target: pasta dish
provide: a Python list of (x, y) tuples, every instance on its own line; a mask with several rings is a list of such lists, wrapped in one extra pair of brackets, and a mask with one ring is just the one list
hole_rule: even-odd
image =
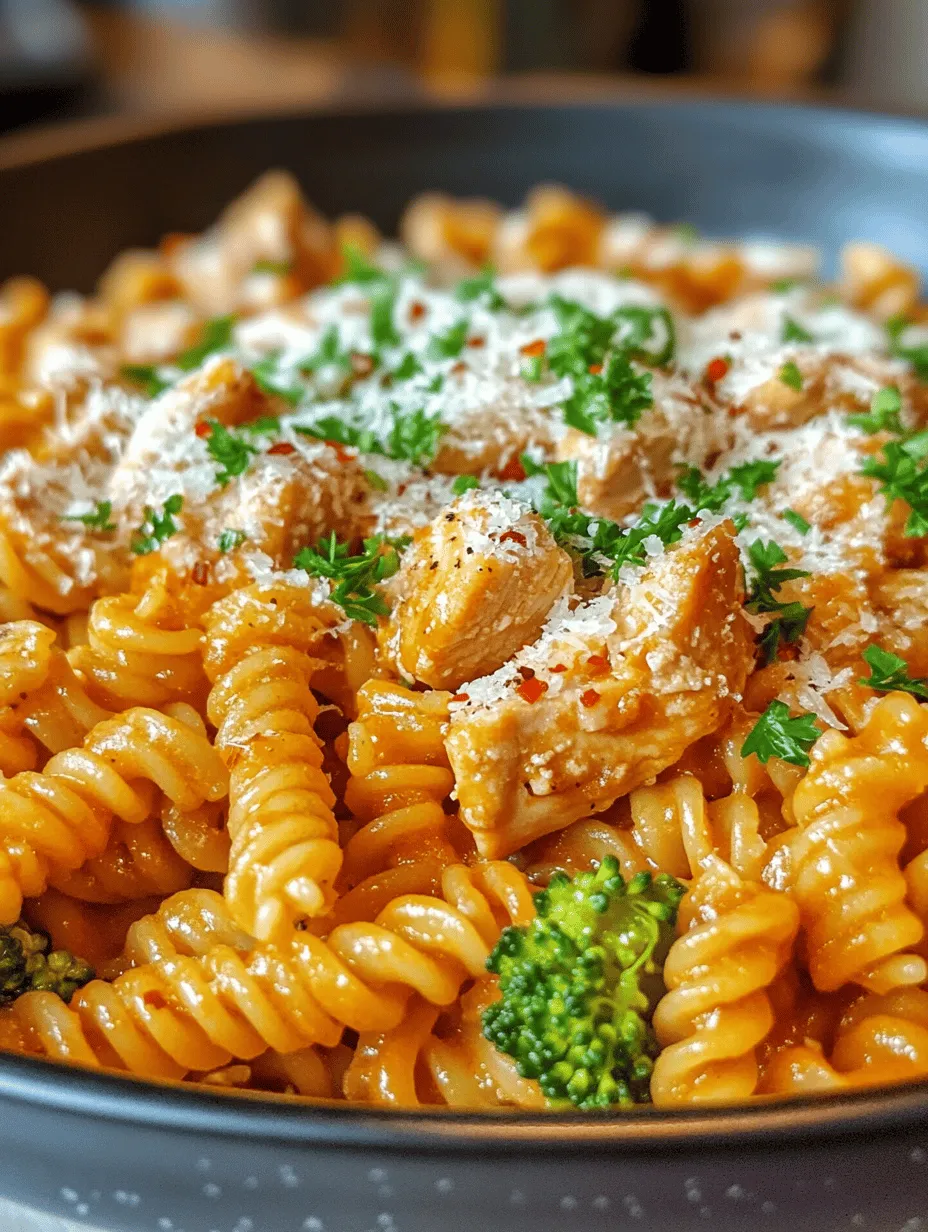
[(715, 241), (632, 214), (613, 215), (559, 187), (538, 187), (517, 210), (429, 193), (409, 205), (394, 243), (361, 216), (322, 219), (285, 172), (256, 182), (209, 230), (119, 255), (90, 296), (54, 295), (25, 275), (0, 289), (0, 1049), (150, 1078), (380, 1105), (546, 1109), (721, 1103), (905, 1081), (928, 1075), (928, 350), (917, 274), (872, 242), (847, 245), (836, 282), (821, 282), (816, 252), (794, 244)]

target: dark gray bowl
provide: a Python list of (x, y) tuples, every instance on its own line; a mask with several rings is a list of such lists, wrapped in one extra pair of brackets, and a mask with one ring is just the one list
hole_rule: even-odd
[[(64, 1069), (21, 1058), (0, 1057), (0, 1194), (106, 1228), (153, 1232), (495, 1232), (614, 1229), (800, 1232), (915, 1232), (928, 1227), (928, 1083), (833, 1099), (672, 1115), (645, 1110), (630, 1115), (408, 1114), (292, 1106), (274, 1098), (235, 1098)], [(499, 106), (467, 109), (266, 118), (132, 134), (93, 129), (17, 141), (0, 149), (0, 275), (31, 271), (57, 287), (87, 288), (119, 248), (155, 240), (164, 231), (201, 228), (258, 172), (275, 165), (292, 167), (323, 211), (363, 210), (389, 231), (407, 199), (424, 188), (488, 194), (513, 203), (535, 182), (557, 178), (617, 208), (645, 209), (663, 220), (689, 219), (708, 233), (765, 235), (817, 242), (833, 257), (844, 239), (878, 239), (921, 267), (928, 266), (928, 126), (912, 121), (810, 108), (676, 101), (547, 107)]]

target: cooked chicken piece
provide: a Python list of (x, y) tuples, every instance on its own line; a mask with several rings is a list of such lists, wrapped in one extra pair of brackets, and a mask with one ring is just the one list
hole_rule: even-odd
[(599, 207), (558, 185), (539, 185), (529, 193), (522, 209), (506, 215), (495, 236), (493, 251), (494, 263), (504, 272), (536, 269), (546, 273), (575, 266), (596, 266), (600, 239), (605, 223), (605, 216)]
[(910, 313), (917, 305), (920, 291), (920, 278), (917, 270), (903, 263), (890, 251), (874, 243), (858, 242), (846, 244), (841, 253), (841, 279), (840, 288), (843, 296), (850, 304), (871, 312), (879, 318), (885, 320), (897, 315)]
[(512, 380), (503, 387), (492, 405), (486, 406), (475, 405), (472, 411), (457, 414), (441, 439), (436, 456), (430, 465), (430, 470), (439, 474), (481, 474), (489, 472), (500, 478), (512, 479), (525, 477), (518, 457), (527, 450), (547, 452), (554, 446), (550, 416), (540, 409), (526, 405), (524, 387), (520, 381)]
[(631, 428), (620, 425), (601, 426), (596, 437), (571, 427), (557, 444), (557, 459), (577, 461), (577, 492), (582, 505), (598, 515), (618, 521), (641, 506), (646, 497), (669, 497), (681, 465), (695, 465), (703, 470), (721, 450), (730, 445), (731, 429), (729, 418), (713, 408), (707, 395), (678, 378), (655, 372), (652, 378), (653, 407), (644, 411), (638, 423)]
[(689, 744), (720, 727), (732, 698), (740, 695), (753, 660), (753, 633), (743, 614), (742, 572), (730, 522), (707, 530), (699, 525), (635, 576), (604, 595), (572, 609), (569, 600), (550, 619), (540, 639), (492, 676), (462, 686), (463, 699), (453, 705), (447, 749), (456, 778), (462, 819), (473, 832), (482, 857), (503, 858), (534, 839), (602, 809), (675, 762)]
[(570, 588), (574, 571), (569, 556), (557, 546), (543, 521), (532, 511), (499, 493), (471, 491), (446, 508), (418, 537), (406, 555), (395, 585), (396, 600), (391, 618), (382, 634), (382, 643), (402, 674), (437, 688), (454, 688), (463, 681), (492, 672), (537, 637), (554, 602)]
[(128, 249), (119, 254), (110, 265), (99, 281), (98, 290), (100, 299), (109, 312), (114, 323), (118, 324), (132, 310), (145, 305), (178, 298), (182, 291), (179, 281), (171, 271), (163, 254), (154, 251), (139, 249)]
[(30, 332), (38, 326), (48, 312), (49, 296), (44, 286), (36, 280), (28, 277), (18, 277), (7, 280), (0, 287), (0, 377), (11, 377), (19, 373), (24, 357), (25, 342)]
[(426, 193), (416, 197), (407, 208), (400, 223), (400, 235), (405, 245), (414, 256), (437, 268), (448, 279), (476, 270), (487, 261), (503, 210), (495, 203), (484, 199), (457, 200), (440, 193)]
[(174, 241), (168, 254), (170, 268), (183, 285), (189, 299), (207, 314), (249, 311), (287, 302), (309, 289), (329, 280), (338, 268), (338, 255), (330, 225), (305, 201), (297, 181), (286, 172), (274, 171), (265, 174), (227, 208), (214, 227), (199, 237)]
[(180, 299), (166, 299), (134, 306), (123, 317), (120, 334), (120, 344), (124, 363), (141, 365), (166, 363), (197, 342), (202, 328), (202, 318), (191, 305)]

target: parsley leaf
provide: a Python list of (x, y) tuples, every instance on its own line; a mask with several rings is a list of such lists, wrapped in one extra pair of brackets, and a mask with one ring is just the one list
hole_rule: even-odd
[(755, 724), (741, 748), (741, 756), (746, 757), (753, 753), (765, 765), (773, 756), (794, 765), (806, 767), (810, 764), (808, 753), (821, 733), (815, 725), (815, 715), (807, 713), (794, 717), (790, 716), (789, 707), (781, 701), (773, 700)]
[(880, 692), (900, 691), (908, 693), (922, 700), (928, 700), (928, 678), (914, 678), (909, 675), (906, 660), (872, 643), (863, 653), (863, 657), (870, 668), (870, 676), (866, 678), (858, 678), (858, 682)]
[(758, 489), (774, 480), (781, 461), (755, 460), (732, 468), (713, 485), (708, 484), (698, 468), (691, 466), (683, 469), (677, 478), (677, 485), (696, 510), (720, 511), (737, 487), (743, 501), (751, 501), (756, 497)]
[(902, 359), (910, 363), (918, 379), (923, 382), (928, 382), (928, 343), (923, 342), (912, 346), (906, 346), (903, 342), (903, 337), (911, 323), (906, 316), (902, 315), (891, 318), (886, 324), (890, 353), (893, 357)]
[(797, 364), (793, 361), (787, 361), (780, 369), (778, 375), (780, 381), (784, 384), (796, 391), (802, 391), (804, 383), (802, 374)]
[(790, 524), (801, 534), (806, 535), (811, 528), (811, 524), (801, 515), (796, 511), (788, 507), (782, 514), (782, 518)]
[(109, 522), (112, 510), (112, 505), (110, 501), (97, 501), (93, 511), (84, 514), (68, 515), (63, 515), (60, 520), (65, 521), (79, 522), (89, 529), (104, 532), (108, 532), (117, 529), (115, 523)]
[(235, 323), (235, 315), (226, 315), (211, 319), (205, 323), (199, 341), (179, 355), (174, 362), (175, 366), (185, 372), (198, 368), (209, 355), (230, 347)]
[(455, 291), (455, 296), (459, 302), (463, 303), (484, 300), (487, 308), (491, 311), (498, 311), (506, 306), (506, 301), (495, 286), (495, 269), (490, 265), (485, 265), (479, 275), (463, 280), (459, 283)]
[(259, 387), (267, 394), (281, 398), (292, 406), (297, 406), (304, 396), (304, 390), (298, 386), (289, 386), (283, 381), (278, 372), (279, 358), (279, 352), (274, 352), (269, 354), (252, 367), (251, 373)]
[(548, 302), (558, 321), (559, 332), (547, 342), (545, 354), (550, 370), (560, 377), (585, 377), (591, 368), (602, 364), (616, 331), (615, 323), (611, 317), (601, 317), (575, 302), (553, 293)]
[(381, 534), (364, 540), (362, 554), (350, 556), (348, 543), (339, 543), (334, 530), (329, 537), (320, 540), (316, 548), (304, 547), (294, 559), (294, 565), (305, 570), (312, 576), (329, 578), (334, 584), (331, 595), (332, 600), (342, 608), (350, 619), (376, 626), (378, 616), (389, 615), (389, 606), (381, 593), (374, 589), (376, 584), (394, 575), (399, 567), (398, 541), (390, 541)]
[(796, 601), (780, 605), (778, 615), (768, 623), (756, 640), (761, 653), (761, 666), (767, 666), (778, 658), (781, 645), (792, 645), (799, 641), (805, 631), (812, 609)]
[(434, 458), (441, 437), (447, 429), (438, 416), (429, 416), (421, 409), (408, 413), (400, 413), (394, 404), (392, 411), (394, 419), (385, 444), (385, 451), (388, 457), (399, 460), (406, 460), (418, 466), (424, 466)]
[(902, 407), (901, 395), (897, 386), (889, 386), (880, 389), (872, 399), (870, 413), (850, 415), (847, 422), (870, 434), (883, 431), (899, 434), (903, 431), (899, 418)]
[(159, 373), (158, 365), (143, 365), (127, 364), (121, 366), (119, 372), (123, 379), (139, 387), (147, 398), (154, 398), (171, 386), (171, 381), (163, 378)]
[(461, 353), (465, 345), (470, 327), (470, 321), (465, 318), (453, 325), (443, 334), (434, 335), (430, 340), (429, 349), (433, 359), (450, 359), (457, 358)]
[(675, 326), (670, 312), (664, 306), (652, 307), (633, 305), (624, 305), (615, 311), (613, 318), (618, 331), (615, 345), (630, 357), (655, 367), (664, 367), (670, 362), (674, 354), (676, 343)]
[(392, 377), (396, 380), (407, 380), (423, 373), (424, 369), (416, 356), (413, 352), (407, 352), (402, 358), (397, 366), (392, 372)]
[(480, 481), (475, 475), (457, 475), (453, 482), (451, 490), (453, 495), (459, 496), (470, 490), (480, 488)]
[(181, 494), (174, 494), (165, 501), (160, 514), (151, 507), (145, 507), (143, 523), (133, 534), (130, 544), (131, 551), (137, 555), (148, 555), (159, 549), (165, 540), (177, 532), (179, 528), (172, 515), (180, 513), (183, 506), (183, 498)]
[(813, 343), (815, 340), (812, 334), (801, 325), (792, 317), (784, 314), (781, 337), (783, 343)]
[(394, 321), (394, 310), (397, 296), (395, 286), (390, 282), (372, 294), (370, 301), (371, 307), (370, 327), (372, 339), (376, 348), (395, 346), (402, 341)]
[(385, 271), (371, 262), (363, 251), (354, 244), (343, 244), (342, 249), (343, 272), (333, 280), (332, 286), (352, 283), (365, 284), (380, 281), (386, 278)]
[(215, 476), (217, 482), (224, 488), (232, 478), (242, 474), (248, 469), (252, 458), (258, 451), (256, 447), (215, 420), (207, 420), (211, 430), (206, 440), (207, 452), (219, 466)]
[(294, 425), (294, 430), (298, 433), (328, 442), (356, 448), (363, 453), (374, 453), (385, 454), (385, 449), (372, 430), (358, 427), (336, 416), (324, 416), (309, 425)]
[(928, 468), (918, 465), (925, 455), (928, 433), (922, 432), (903, 441), (890, 441), (883, 445), (880, 457), (866, 459), (861, 469), (863, 474), (878, 480), (888, 506), (896, 499), (906, 502), (911, 508), (904, 530), (905, 537), (916, 537), (928, 534)]
[(748, 555), (755, 572), (751, 589), (746, 602), (748, 610), (755, 613), (778, 612), (785, 606), (774, 597), (774, 592), (787, 581), (809, 576), (808, 571), (792, 568), (782, 569), (775, 567), (786, 562), (788, 557), (779, 544), (772, 540), (765, 544), (758, 538), (748, 547)]
[(297, 366), (304, 373), (311, 374), (324, 367), (333, 366), (351, 370), (351, 358), (348, 352), (341, 349), (340, 335), (336, 325), (332, 323), (323, 334), (316, 352), (302, 360)]
[(591, 436), (597, 435), (597, 423), (610, 421), (632, 426), (637, 422), (644, 410), (649, 409), (653, 404), (650, 372), (637, 374), (624, 354), (612, 354), (601, 372), (586, 372), (573, 378), (573, 392), (563, 405), (565, 422)]
[(738, 489), (743, 500), (749, 502), (755, 498), (759, 488), (768, 484), (773, 481), (781, 464), (781, 460), (756, 460), (730, 468), (726, 481)]
[(363, 473), (368, 485), (375, 490), (386, 493), (389, 489), (389, 485), (386, 479), (377, 472), (371, 469), (365, 469)]
[(219, 551), (225, 555), (239, 546), (246, 540), (247, 536), (243, 530), (234, 528), (222, 529), (217, 542)]
[(775, 293), (780, 294), (784, 294), (801, 285), (800, 281), (794, 278), (787, 277), (776, 280), (770, 284), (770, 290)]

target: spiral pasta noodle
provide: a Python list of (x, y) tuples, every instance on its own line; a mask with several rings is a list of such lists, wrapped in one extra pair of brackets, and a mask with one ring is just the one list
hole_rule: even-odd
[(678, 936), (666, 959), (663, 976), (668, 990), (655, 1009), (654, 1028), (663, 1049), (657, 1058), (651, 1080), (651, 1096), (658, 1107), (697, 1102), (733, 1102), (753, 1095), (759, 1076), (756, 1050), (773, 1026), (773, 1012), (767, 991), (790, 958), (799, 923), (798, 909), (790, 900), (756, 883), (745, 882), (717, 856), (705, 857), (699, 877), (681, 905)]
[(100, 854), (107, 845), (113, 815), (130, 824), (145, 821), (151, 802), (131, 784), (138, 779), (153, 783), (167, 796), (187, 808), (224, 795), (226, 788), (226, 771), (211, 745), (182, 722), (152, 710), (136, 708), (94, 726), (80, 747), (56, 753), (40, 772), (25, 771), (0, 784), (0, 923), (13, 923), (19, 915), (23, 897), (41, 894), (53, 875), (79, 868), (87, 859)]
[(793, 887), (807, 939), (810, 975), (816, 987), (828, 991), (852, 981), (877, 992), (921, 982), (928, 973), (924, 960), (908, 952), (923, 938), (923, 925), (906, 902), (907, 885), (898, 858), (907, 834), (897, 812), (928, 787), (928, 715), (911, 697), (896, 693), (878, 701), (860, 734), (849, 738), (833, 731), (823, 734), (811, 753), (811, 766), (794, 793), (793, 804), (797, 827), (790, 837)]
[(435, 893), (440, 887), (442, 869), (460, 859), (460, 853), (449, 839), (450, 820), (442, 805), (455, 785), (444, 744), (448, 713), (448, 694), (441, 692), (417, 693), (398, 684), (371, 679), (358, 692), (358, 716), (349, 729), (347, 764), (351, 775), (344, 793), (345, 805), (362, 825), (345, 844), (343, 878), (351, 888), (341, 895), (335, 907), (335, 920), (372, 919), (388, 901), (402, 893)]
[(231, 843), (225, 893), (236, 920), (258, 939), (284, 938), (298, 920), (325, 913), (332, 900), (331, 886), (341, 867), (342, 855), (333, 811), (334, 796), (322, 769), (321, 743), (313, 727), (319, 708), (310, 684), (318, 662), (308, 654), (326, 631), (327, 623), (307, 589), (280, 582), (271, 587), (247, 587), (218, 602), (206, 617), (206, 669), (213, 683), (206, 709), (217, 730), (216, 744), (230, 768), (228, 831)]

